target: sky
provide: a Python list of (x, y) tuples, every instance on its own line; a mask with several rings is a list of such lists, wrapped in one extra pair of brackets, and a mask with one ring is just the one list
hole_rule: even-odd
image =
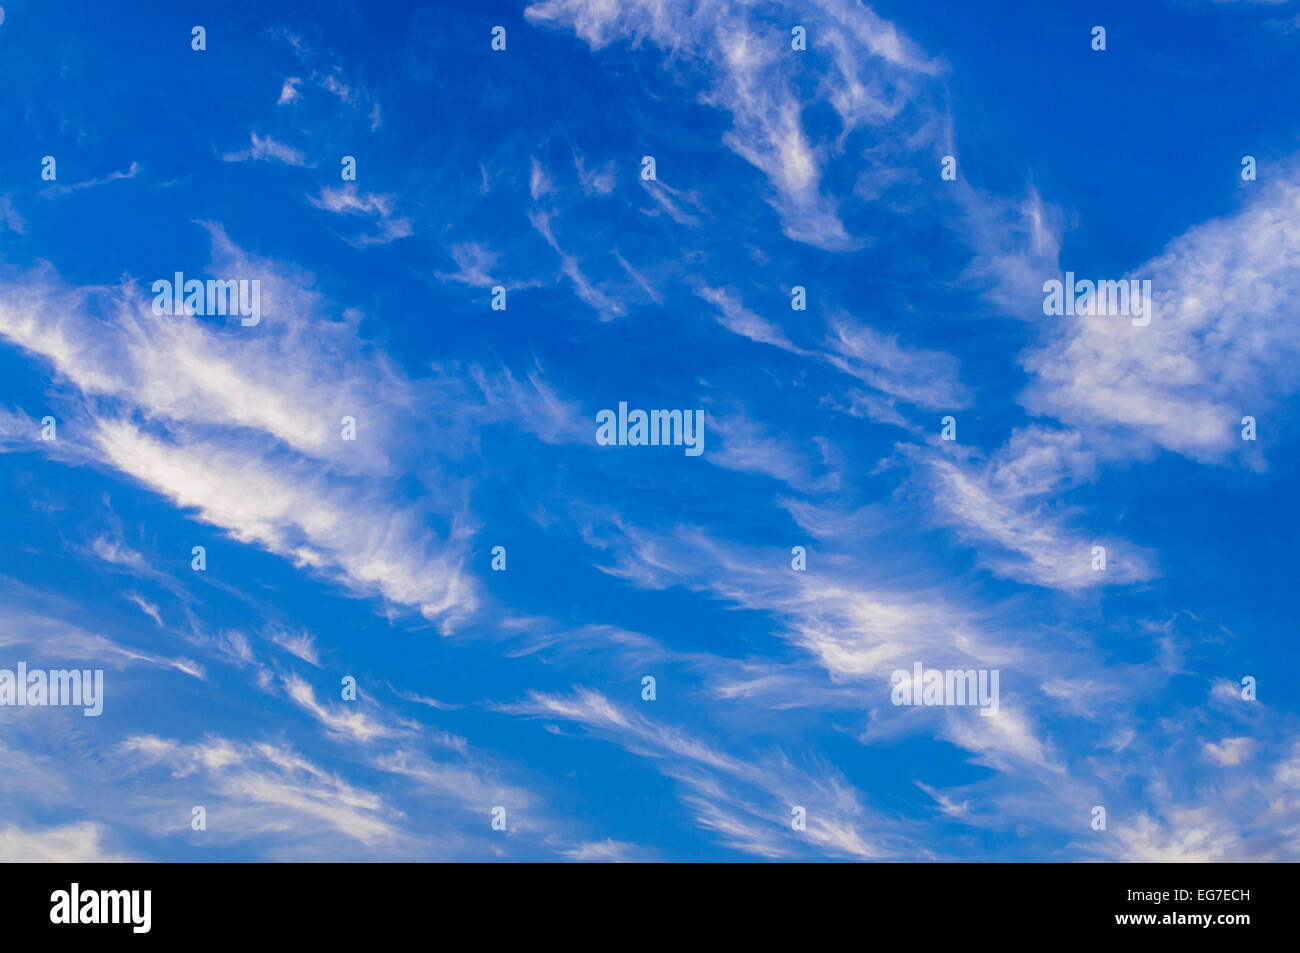
[[(5, 4), (0, 22), (0, 812), (0, 859), (145, 861), (1279, 861), (1300, 859), (1300, 753), (1295, 619), (1300, 301), (1300, 2), (1108, 3), (606, 0), (375, 4)], [(3, 669), (102, 671), (102, 708), (4, 702)], [(1148, 281), (1147, 320), (1122, 314), (1046, 314), (1046, 282)], [(597, 420), (621, 406), (703, 419), (699, 445), (612, 445)], [(997, 673), (997, 705), (899, 703), (919, 671)], [(259, 289), (257, 313), (170, 305), (175, 274)]]

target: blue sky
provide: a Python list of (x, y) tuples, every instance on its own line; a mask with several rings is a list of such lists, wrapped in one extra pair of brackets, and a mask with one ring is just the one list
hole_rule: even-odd
[[(10, 859), (307, 860), (1296, 860), (1300, 813), (1294, 598), (1300, 186), (1294, 97), (1300, 3), (1245, 2), (939, 5), (538, 0), (531, 3), (225, 5), (4, 5), (0, 46), (0, 668), (103, 668), (104, 714), (57, 707), (0, 707), (0, 857)], [(596, 413), (618, 407), (705, 411), (704, 451), (596, 444)], [(1044, 315), (1043, 283), (1068, 271), (1090, 279), (1152, 281), (1152, 318)], [(1000, 672), (1000, 711), (892, 704), (891, 673), (914, 667)], [(152, 285), (174, 276), (259, 281), (262, 317), (154, 313)]]

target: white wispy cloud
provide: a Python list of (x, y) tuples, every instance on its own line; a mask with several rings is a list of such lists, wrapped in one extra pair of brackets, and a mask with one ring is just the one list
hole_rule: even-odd
[(292, 632), (281, 630), (275, 630), (268, 634), (271, 641), (296, 657), (317, 667), (321, 667), (319, 652), (315, 638), (307, 631)]
[(0, 863), (127, 863), (138, 859), (130, 854), (107, 849), (104, 842), (110, 839), (109, 828), (92, 820), (40, 828), (22, 828), (11, 825), (0, 829)]
[[(829, 444), (814, 437), (810, 442), (812, 446), (801, 446), (788, 440), (770, 435), (762, 425), (743, 412), (723, 416), (709, 415), (710, 438), (720, 438), (705, 458), (712, 464), (735, 471), (762, 474), (778, 480), (801, 492), (816, 493), (831, 491), (840, 487), (840, 477), (835, 468), (828, 465), (832, 453)], [(818, 462), (812, 462), (816, 456), (822, 457)]]
[(607, 195), (613, 191), (616, 183), (617, 177), (614, 164), (611, 159), (598, 168), (589, 169), (583, 156), (575, 151), (574, 156), (575, 170), (578, 176), (583, 191), (589, 195)]
[(1255, 744), (1254, 740), (1248, 737), (1226, 738), (1219, 742), (1207, 742), (1203, 748), (1206, 758), (1219, 765), (1225, 767), (1239, 766), (1249, 759)]
[(531, 197), (535, 201), (552, 190), (553, 185), (549, 176), (545, 169), (534, 157), (531, 162), (530, 172), (529, 187)]
[(1300, 392), (1300, 332), (1289, 318), (1291, 303), (1300, 292), (1300, 186), (1291, 172), (1261, 186), (1240, 212), (1198, 225), (1172, 241), (1160, 255), (1133, 268), (1127, 277), (1151, 280), (1154, 300), (1150, 325), (1134, 326), (1127, 318), (1038, 316), (1052, 327), (1044, 332), (1041, 346), (1028, 352), (1023, 363), (1035, 376), (1024, 401), (1029, 409), (1091, 432), (1110, 454), (1147, 454), (1159, 447), (1199, 461), (1220, 463), (1248, 448), (1240, 438), (1242, 416), (1256, 416), (1265, 432), (1279, 432), (1279, 421), (1269, 419), (1281, 400)]
[(42, 196), (57, 195), (64, 195), (79, 191), (104, 185), (117, 181), (133, 179), (140, 173), (139, 162), (133, 161), (126, 171), (116, 171), (101, 177), (94, 178), (69, 185), (52, 185), (42, 191)]
[[(577, 722), (593, 733), (651, 760), (665, 775), (679, 782), (683, 802), (692, 812), (698, 825), (713, 832), (726, 847), (768, 858), (799, 857), (811, 850), (833, 856), (874, 859), (897, 855), (903, 841), (895, 829), (863, 805), (859, 794), (833, 769), (823, 765), (816, 774), (797, 767), (781, 752), (768, 752), (761, 758), (737, 758), (686, 732), (656, 722), (589, 689), (577, 689), (571, 696), (531, 692), (528, 700), (504, 707), (511, 713)], [(796, 805), (806, 809), (806, 831), (791, 830), (791, 811)]]
[[(831, 51), (829, 68), (819, 69), (790, 49), (789, 24), (762, 22), (749, 4), (730, 2), (704, 5), (638, 0), (615, 4), (597, 0), (538, 0), (525, 9), (525, 17), (534, 23), (571, 29), (597, 52), (621, 39), (636, 45), (651, 43), (666, 52), (666, 70), (687, 64), (703, 73), (709, 83), (700, 100), (726, 113), (733, 123), (722, 139), (726, 146), (764, 173), (775, 190), (770, 200), (780, 215), (786, 236), (826, 249), (847, 249), (859, 243), (846, 230), (833, 199), (822, 187), (823, 164), (841, 153), (848, 134), (863, 127), (878, 130), (895, 120), (913, 96), (913, 83), (938, 74), (940, 65), (926, 57), (892, 25), (861, 4), (823, 0), (800, 12), (812, 44)], [(842, 125), (836, 140), (813, 141), (802, 119), (806, 103), (797, 90), (798, 65), (815, 70), (816, 95), (832, 106)]]
[(397, 736), (405, 733), (369, 713), (357, 703), (325, 704), (317, 699), (313, 685), (296, 675), (289, 675), (283, 679), (285, 689), (290, 699), (314, 718), (330, 732), (364, 744), (380, 738)]
[(26, 221), (13, 206), (11, 194), (7, 193), (0, 197), (0, 225), (18, 234), (25, 234), (26, 228)]
[(411, 218), (395, 215), (395, 197), (390, 194), (379, 194), (360, 191), (354, 182), (337, 187), (323, 186), (317, 196), (309, 199), (314, 206), (338, 215), (374, 219), (378, 228), (372, 233), (359, 235), (351, 241), (360, 246), (389, 243), (414, 234)]
[(245, 150), (225, 152), (221, 156), (222, 161), (229, 162), (263, 161), (280, 163), (292, 166), (308, 166), (306, 155), (298, 150), (278, 142), (269, 135), (262, 137), (254, 131), (250, 134), (251, 146)]
[(679, 225), (690, 228), (696, 228), (700, 223), (700, 219), (684, 210), (683, 206), (689, 204), (702, 211), (698, 197), (673, 188), (661, 180), (640, 181), (643, 191), (653, 199), (658, 208), (645, 212), (651, 216), (665, 214)]
[(889, 396), (928, 410), (957, 410), (969, 405), (970, 397), (958, 378), (957, 360), (947, 353), (906, 347), (898, 343), (897, 337), (883, 334), (866, 325), (857, 323), (844, 312), (831, 319), (827, 360), (836, 367)]
[[(264, 838), (273, 845), (285, 840), (321, 844), (320, 838), (338, 834), (367, 846), (393, 843), (401, 837), (401, 814), (376, 794), (357, 788), (333, 773), (322, 769), (285, 745), (262, 742), (247, 744), (214, 735), (194, 744), (147, 734), (128, 737), (118, 748), (142, 772), (156, 766), (166, 769), (173, 779), (196, 779), (191, 803), (202, 804), (223, 823), (213, 823), (208, 833), (219, 842), (241, 842)], [(178, 795), (185, 785), (171, 785)]]
[(499, 253), (482, 242), (461, 242), (452, 244), (448, 250), (458, 269), (454, 272), (435, 272), (435, 276), (441, 281), (456, 281), (473, 287), (488, 288), (498, 284), (492, 273), (498, 267)]
[[(588, 542), (612, 558), (612, 564), (597, 564), (604, 572), (646, 588), (661, 589), (684, 584), (737, 607), (771, 614), (774, 618), (773, 634), (800, 648), (837, 681), (869, 681), (882, 699), (888, 699), (889, 674), (896, 668), (909, 668), (915, 659), (946, 658), (963, 667), (1036, 666), (1043, 660), (1023, 642), (1002, 646), (993, 631), (997, 625), (982, 612), (956, 604), (929, 585), (864, 587), (857, 578), (870, 568), (859, 551), (852, 560), (837, 551), (818, 572), (792, 572), (788, 552), (765, 552), (717, 540), (699, 529), (685, 526), (666, 531), (630, 526), (616, 519), (606, 523), (592, 517), (585, 532)], [(842, 528), (843, 538), (853, 539), (851, 524)]]
[(562, 855), (570, 860), (583, 863), (598, 862), (606, 863), (633, 862), (641, 859), (638, 855), (642, 853), (637, 845), (608, 838), (601, 841), (583, 842), (575, 848), (562, 851)]
[(291, 104), (299, 100), (301, 94), (297, 88), (301, 83), (300, 77), (289, 77), (284, 80), (276, 105), (282, 105)]
[(277, 105), (286, 105), (298, 102), (302, 96), (304, 82), (333, 96), (343, 105), (359, 112), (369, 107), (370, 131), (380, 127), (380, 104), (374, 98), (366, 85), (349, 76), (344, 64), (339, 62), (332, 52), (319, 51), (301, 35), (284, 29), (275, 31), (288, 45), (301, 66), (302, 75), (287, 78), (281, 88)]
[(50, 594), (31, 590), (12, 580), (7, 580), (8, 597), (0, 605), (0, 617), (5, 621), (0, 636), (0, 648), (22, 646), (35, 657), (78, 659), (118, 670), (137, 665), (174, 670), (199, 680), (207, 678), (204, 666), (185, 656), (174, 657), (130, 644), (124, 639), (112, 638), (90, 631), (64, 618)]
[[(375, 495), (364, 505), (354, 487), (312, 474), (311, 468), (299, 465), (292, 476), (286, 467), (210, 441), (171, 442), (159, 440), (122, 421), (101, 421), (94, 446), (105, 461), (167, 497), (179, 508), (190, 510), (203, 521), (223, 528), (239, 541), (257, 544), (315, 570), (336, 570), (361, 592), (375, 591), (395, 603), (418, 608), (427, 618), (456, 617), (476, 606), (475, 586), (463, 572), (463, 557), (453, 549), (442, 549), (414, 510), (401, 508)], [(364, 509), (370, 516), (357, 518)]]
[(569, 280), (579, 298), (599, 313), (601, 321), (609, 321), (626, 314), (626, 307), (616, 298), (602, 289), (585, 274), (577, 257), (565, 251), (558, 242), (551, 226), (551, 214), (537, 211), (529, 214), (530, 222), (559, 256), (562, 272)]
[[(1144, 581), (1155, 577), (1154, 554), (1140, 546), (1106, 535), (1087, 535), (1070, 525), (1071, 509), (1039, 499), (1043, 483), (1019, 484), (1018, 479), (1060, 482), (1059, 474), (1033, 473), (1034, 462), (1003, 456), (981, 467), (968, 462), (958, 455), (944, 453), (936, 442), (925, 448), (909, 447), (906, 451), (931, 503), (935, 519), (978, 547), (979, 562), (999, 575), (1038, 585), (1070, 591)], [(1105, 569), (1094, 568), (1094, 546), (1105, 547)]]
[(150, 568), (147, 562), (141, 554), (127, 546), (120, 540), (111, 539), (106, 536), (98, 536), (90, 544), (90, 552), (103, 561), (142, 573), (148, 572)]
[[(260, 277), (267, 316), (256, 334), (223, 334), (186, 315), (154, 316), (146, 300), (132, 289), (74, 289), (41, 272), (9, 285), (0, 311), (0, 336), (51, 363), (58, 379), (73, 386), (73, 412), (86, 420), (74, 439), (56, 441), (60, 453), (113, 466), (241, 541), (259, 544), (304, 566), (339, 575), (352, 587), (422, 611), (428, 618), (455, 617), (476, 607), (475, 586), (463, 572), (458, 544), (428, 531), (424, 515), (393, 499), (380, 480), (403, 445), (391, 430), (412, 418), (412, 400), (437, 400), (395, 372), (381, 354), (368, 353), (354, 337), (355, 321), (321, 320), (324, 301), (290, 270), (248, 258), (213, 228), (217, 269)], [(340, 440), (342, 417), (359, 419), (357, 441)], [(459, 504), (447, 501), (446, 519), (455, 521)], [(114, 320), (104, 321), (98, 305), (105, 303)], [(147, 426), (127, 418), (134, 409)]]
[(760, 343), (769, 344), (799, 354), (808, 353), (794, 345), (783, 330), (775, 323), (764, 318), (745, 306), (740, 298), (723, 288), (699, 286), (695, 293), (718, 309), (717, 321), (727, 330)]
[(830, 366), (877, 390), (875, 396), (853, 391), (848, 394), (849, 405), (840, 409), (886, 423), (907, 426), (907, 421), (894, 408), (900, 402), (931, 410), (957, 411), (969, 405), (971, 396), (960, 380), (957, 360), (947, 353), (911, 347), (899, 342), (898, 335), (887, 335), (857, 321), (841, 308), (833, 308), (824, 339), (816, 345), (801, 346), (793, 342), (779, 323), (764, 317), (744, 305), (738, 295), (724, 288), (699, 285), (693, 291), (716, 308), (718, 323), (733, 333)]
[(158, 606), (148, 600), (138, 593), (124, 593), (125, 597), (140, 608), (140, 610), (153, 620), (160, 628), (163, 624), (160, 612)]

